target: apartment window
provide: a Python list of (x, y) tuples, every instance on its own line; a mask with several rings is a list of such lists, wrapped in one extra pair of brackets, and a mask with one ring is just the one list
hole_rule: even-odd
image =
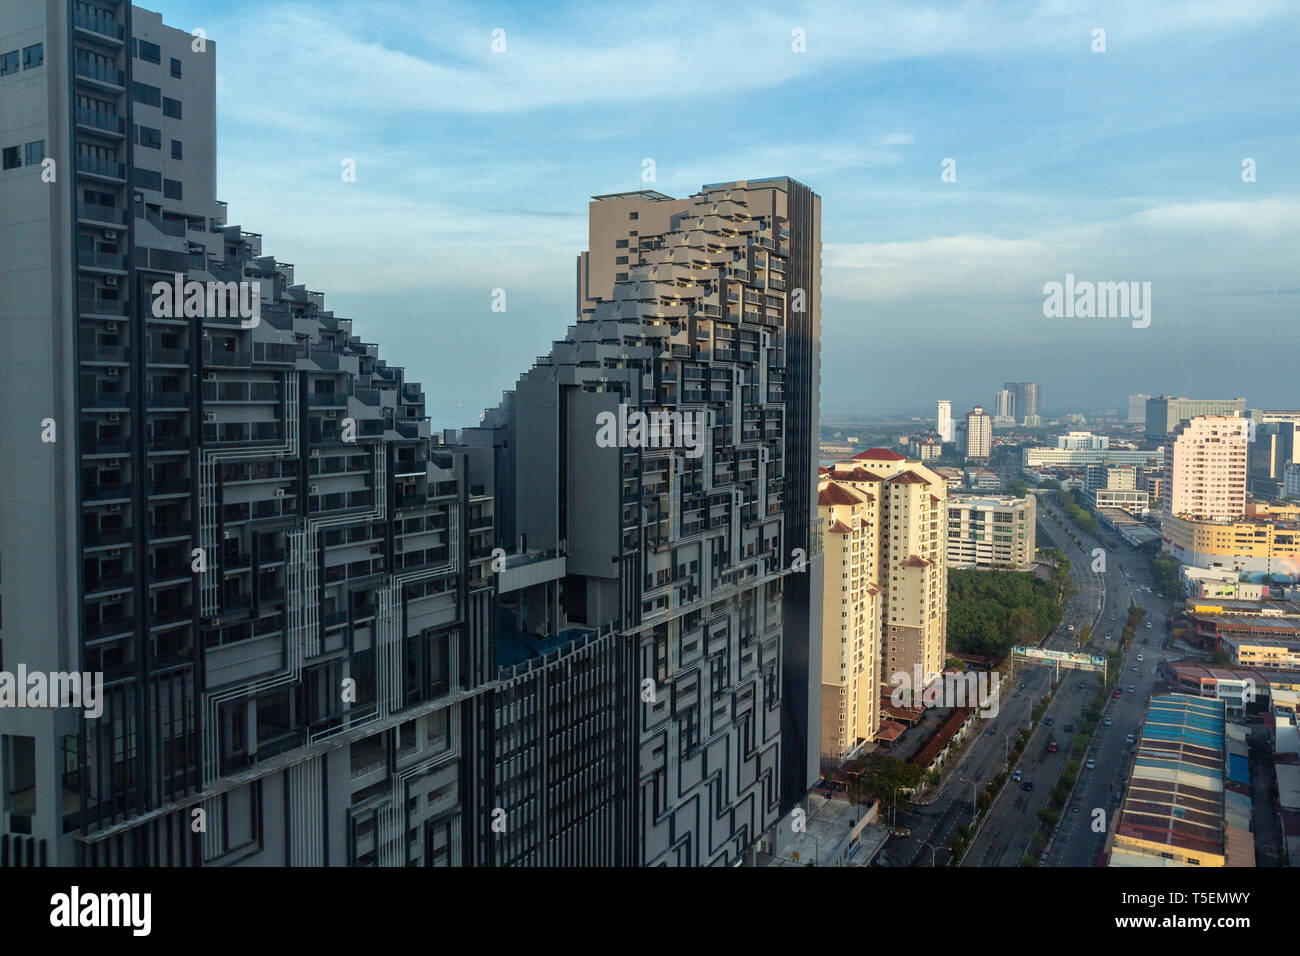
[(183, 199), (183, 188), (181, 182), (167, 179), (163, 183), (164, 188), (163, 190), (165, 198), (179, 200)]
[(44, 160), (44, 140), (27, 143), (24, 148), (25, 152), (24, 160), (26, 165), (38, 165)]
[(147, 126), (134, 126), (136, 134), (136, 141), (138, 145), (149, 148), (156, 149), (161, 149), (161, 131)]
[(0, 165), (4, 171), (22, 166), (21, 157), (21, 148), (17, 146), (4, 148), (0, 157)]
[(137, 102), (156, 107), (160, 105), (162, 99), (160, 89), (157, 87), (133, 81), (132, 86), (132, 91), (133, 99)]
[(176, 58), (170, 58), (170, 73), (171, 77), (180, 79), (182, 76), (182, 68), (181, 61)]
[(136, 188), (158, 191), (162, 190), (162, 178), (160, 173), (152, 170), (137, 167), (133, 169), (132, 179)]
[(141, 59), (154, 64), (159, 64), (161, 51), (159, 45), (145, 40), (138, 40), (137, 56)]
[(173, 99), (164, 97), (162, 101), (162, 106), (164, 115), (171, 118), (182, 119), (182, 110), (180, 101)]
[(629, 212), (629, 220), (635, 220), (639, 219), (639, 213), (635, 211)]
[(19, 68), (19, 51), (15, 50), (7, 53), (0, 54), (0, 76), (4, 76), (9, 74), (18, 72)]
[(171, 140), (171, 158), (177, 160), (182, 160), (182, 143), (178, 140)]
[(43, 65), (43, 43), (38, 43), (22, 49), (23, 69), (31, 69)]

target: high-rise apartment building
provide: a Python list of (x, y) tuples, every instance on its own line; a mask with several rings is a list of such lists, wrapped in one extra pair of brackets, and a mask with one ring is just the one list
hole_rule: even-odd
[[(820, 479), (823, 494), (835, 486), (850, 490), (865, 503), (854, 513), (873, 526), (876, 557), (859, 568), (874, 566), (879, 596), (881, 683), (890, 683), (898, 672), (913, 675), (913, 667), (920, 666), (925, 677), (941, 672), (946, 655), (947, 585), (946, 480), (923, 465), (888, 449), (872, 448), (858, 454), (852, 460), (839, 463)], [(876, 596), (864, 593), (852, 608), (853, 590), (834, 593), (837, 567), (827, 565), (827, 608), (839, 602), (841, 615), (822, 619), (864, 626), (874, 612), (869, 603)], [(823, 631), (823, 644), (841, 661), (839, 639), (849, 636), (830, 626)], [(822, 506), (823, 522), (841, 521), (853, 528), (843, 513), (829, 511), (832, 502)], [(838, 568), (841, 589), (851, 583), (854, 565), (842, 562)], [(839, 542), (840, 554), (853, 543)], [(835, 697), (839, 688), (828, 691), (823, 691)]]
[(1021, 498), (1010, 496), (955, 495), (947, 498), (947, 561), (949, 567), (978, 568), (1027, 569), (1033, 564), (1036, 551), (1036, 499), (1032, 494)]
[(984, 410), (982, 406), (977, 405), (965, 418), (965, 442), (964, 449), (965, 457), (969, 459), (987, 459), (991, 455), (992, 443), (992, 419)]
[(1148, 398), (1146, 406), (1146, 416), (1145, 437), (1150, 440), (1163, 442), (1178, 424), (1199, 416), (1224, 415), (1244, 415), (1246, 402), (1244, 398), (1214, 400), (1181, 398), (1167, 395)]
[(3, 563), (2, 667), (30, 672), (103, 674), (102, 714), (71, 707), (0, 709), (0, 864), (183, 865), (445, 865), (472, 861), (466, 850), (491, 808), (474, 808), (475, 736), (466, 732), (489, 672), (493, 505), (490, 485), (470, 485), (466, 452), (441, 448), (430, 439), (421, 389), (388, 364), (285, 265), (263, 252), (261, 236), (230, 223), (215, 196), (215, 44), (163, 25), (158, 14), (110, 0), (37, 3), (0, 1), (0, 52), (26, 50), (27, 69), (0, 77), (0, 148), (23, 145), (21, 160), (0, 171), (0, 497), (0, 559)]
[(950, 443), (955, 439), (951, 405), (951, 401), (945, 400), (940, 400), (937, 407), (936, 430), (940, 437), (941, 442)]
[[(825, 532), (824, 560), (825, 574), (822, 645), (821, 757), (833, 763), (847, 760), (874, 739), (880, 723), (880, 665), (883, 634), (881, 627), (882, 590), (878, 574), (880, 518), (877, 495), (831, 479), (820, 483), (819, 510)], [(867, 478), (868, 473), (863, 468), (843, 469), (841, 473)]]
[(1252, 418), (1249, 423), (1251, 429), (1248, 456), (1248, 492), (1255, 497), (1267, 500), (1282, 497), (1284, 493), (1285, 474), (1288, 466), (1300, 462), (1300, 420), (1276, 420), (1260, 422)]
[(371, 865), (714, 864), (742, 861), (817, 782), (820, 728), (822, 573), (813, 440), (819, 429), (820, 198), (789, 178), (714, 185), (683, 201), (651, 193), (598, 198), (579, 272), (578, 321), (475, 428), (448, 445), (430, 436), (421, 390), (334, 315), (215, 200), (215, 42), (163, 26), (160, 15), (110, 0), (34, 3), (0, 0), (0, 55), (20, 49), (28, 68), (0, 76), (0, 148), (22, 145), (0, 176), (0, 458), (0, 564), (3, 568), (0, 667), (104, 674), (103, 715), (67, 708), (0, 708), (0, 864)]
[(1164, 515), (1216, 521), (1228, 521), (1245, 514), (1247, 494), (1246, 487), (1247, 470), (1248, 420), (1230, 415), (1208, 415), (1196, 417), (1176, 425), (1166, 442), (1164, 464)]
[[(535, 688), (522, 687), (509, 702), (530, 709), (524, 736), (504, 724), (497, 728), (496, 759), (503, 766), (536, 767), (529, 791), (508, 784), (487, 800), (533, 821), (525, 830), (497, 836), (491, 853), (497, 862), (549, 861), (557, 833), (577, 852), (611, 863), (699, 865), (740, 862), (766, 833), (779, 841), (791, 828), (774, 826), (802, 800), (818, 779), (821, 687), (822, 554), (812, 442), (818, 430), (820, 287), (820, 198), (793, 179), (780, 178), (709, 185), (684, 200), (649, 191), (596, 196), (589, 209), (589, 248), (577, 258), (578, 321), (462, 439), (471, 447), (491, 450), (498, 494), (500, 546), (520, 565), (516, 580), (499, 582), (501, 639), (519, 646)], [(542, 707), (552, 674), (578, 652), (584, 672), (574, 685), (599, 688), (600, 699)], [(593, 769), (604, 783), (598, 795), (586, 790)], [(636, 431), (643, 415), (665, 424)], [(574, 793), (582, 793), (582, 813), (572, 813)]]

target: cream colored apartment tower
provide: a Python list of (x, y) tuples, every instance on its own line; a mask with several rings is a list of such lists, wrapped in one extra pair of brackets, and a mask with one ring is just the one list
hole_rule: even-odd
[[(824, 702), (839, 699), (841, 688), (851, 703), (857, 686), (857, 710), (846, 705), (844, 728), (847, 733), (849, 713), (857, 715), (856, 727), (870, 726), (872, 737), (879, 722), (877, 693), (864, 708), (860, 676), (875, 671), (877, 685), (893, 684), (898, 673), (913, 675), (918, 666), (926, 682), (942, 670), (946, 655), (947, 588), (946, 481), (921, 463), (887, 449), (873, 448), (837, 465), (819, 481), (819, 513), (825, 529), (826, 583), (823, 621), (845, 624), (848, 629), (823, 628), (823, 757), (841, 756), (846, 736), (841, 734), (838, 705), (829, 709)], [(874, 637), (861, 645), (879, 659), (875, 662), (860, 660), (855, 653), (857, 642), (869, 630)], [(872, 549), (871, 559), (859, 554), (864, 545)], [(865, 534), (860, 526), (866, 521), (873, 526)], [(853, 501), (844, 492), (852, 492), (861, 500)], [(828, 748), (829, 743), (841, 748), (839, 754)]]

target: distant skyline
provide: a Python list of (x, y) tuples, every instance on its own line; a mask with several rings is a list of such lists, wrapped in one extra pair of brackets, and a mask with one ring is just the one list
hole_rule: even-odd
[[(706, 183), (789, 174), (823, 196), (823, 408), (920, 410), (949, 397), (956, 412), (986, 405), (1004, 381), (1041, 381), (1045, 413), (1119, 407), (1130, 392), (1245, 398), (1252, 407), (1300, 404), (1282, 345), (1294, 344), (1300, 239), (1300, 84), (1294, 62), (1300, 16), (1292, 5), (1270, 2), (1121, 4), (882, 4), (860, 12), (790, 4), (691, 9), (644, 3), (628, 18), (591, 5), (437, 4), (375, 0), (320, 5), (232, 0), (213, 13), (196, 0), (144, 1), (179, 29), (204, 28), (217, 54), (219, 198), (229, 202), (230, 222), (263, 234), (265, 251), (296, 266), (296, 277), (425, 387), (435, 427), (470, 425), (574, 320), (574, 258), (586, 245), (586, 205), (590, 195), (645, 187), (684, 197)], [(1045, 319), (1043, 286), (1070, 273), (1084, 280), (1151, 282), (1151, 326), (1137, 329), (1126, 319)], [(507, 312), (490, 310), (495, 288), (507, 290)], [(342, 160), (356, 160), (356, 182), (341, 181)], [(956, 182), (940, 181), (945, 159), (955, 159)], [(492, 30), (504, 30), (505, 52), (492, 52)], [(1093, 53), (1095, 28), (1105, 29), (1106, 51)], [(1242, 182), (1243, 160), (1253, 160), (1256, 182)], [(654, 182), (643, 181), (644, 159), (654, 160)], [(798, 29), (806, 51), (791, 49)]]

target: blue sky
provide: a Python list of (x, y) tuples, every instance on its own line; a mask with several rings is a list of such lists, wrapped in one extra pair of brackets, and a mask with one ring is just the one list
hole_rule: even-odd
[[(1121, 406), (1130, 391), (1246, 397), (1252, 406), (1300, 407), (1295, 361), (1300, 355), (1300, 11), (1284, 2), (872, 4), (844, 11), (831, 4), (553, 4), (147, 0), (178, 29), (203, 28), (216, 49), (218, 78), (218, 184), (232, 222), (264, 235), (264, 251), (296, 265), (296, 276), (425, 388), (435, 427), (470, 425), (574, 319), (574, 257), (586, 244), (586, 205), (591, 194), (650, 187), (680, 197), (716, 181), (790, 174), (823, 196), (823, 411), (929, 409), (937, 397), (988, 405), (1004, 380), (1041, 380), (1047, 413)], [(1083, 280), (1152, 282), (1151, 327), (1136, 329), (1125, 319), (1044, 319), (1042, 286), (1070, 272)], [(507, 289), (507, 312), (491, 311), (492, 289)], [(356, 160), (356, 182), (341, 181), (343, 159)], [(1256, 182), (1242, 182), (1243, 158), (1255, 160)], [(641, 182), (644, 158), (655, 160), (655, 182)], [(956, 181), (940, 181), (946, 158), (956, 160)], [(505, 52), (492, 52), (492, 30), (505, 30)], [(1093, 29), (1105, 30), (1105, 52), (1093, 52)], [(793, 30), (803, 30), (805, 51), (792, 50)]]

